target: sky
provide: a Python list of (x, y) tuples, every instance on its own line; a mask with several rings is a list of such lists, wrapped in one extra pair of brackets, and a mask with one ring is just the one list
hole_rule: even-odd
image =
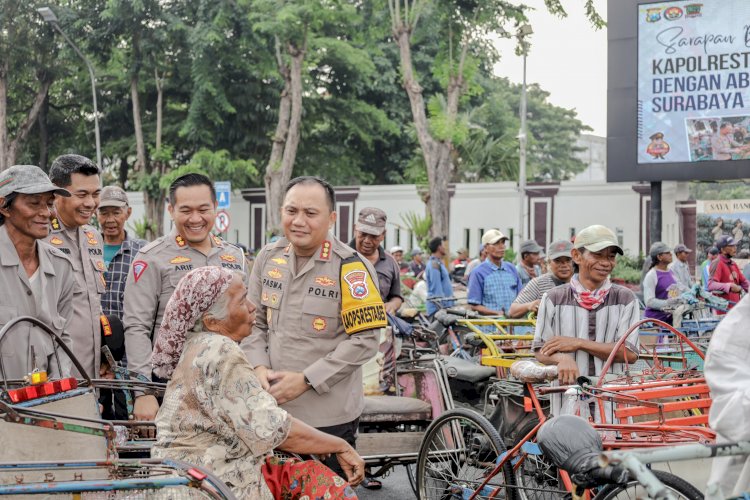
[[(539, 83), (542, 88), (550, 93), (549, 101), (555, 105), (576, 110), (581, 121), (593, 128), (593, 134), (606, 136), (607, 58), (607, 35), (606, 28), (596, 31), (586, 18), (583, 0), (561, 0), (569, 16), (561, 19), (548, 13), (542, 0), (524, 0), (526, 4), (536, 9), (528, 14), (534, 33), (530, 39), (532, 44), (527, 60), (527, 83)], [(522, 58), (514, 54), (515, 40), (500, 39), (496, 42), (502, 57), (495, 69), (495, 73), (518, 83), (522, 82), (523, 72)], [(607, 9), (606, 0), (595, 0), (595, 6), (602, 17), (607, 20)]]

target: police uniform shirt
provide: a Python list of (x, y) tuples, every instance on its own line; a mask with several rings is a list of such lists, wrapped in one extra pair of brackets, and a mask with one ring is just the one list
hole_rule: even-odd
[(77, 285), (72, 302), (73, 309), (69, 327), (72, 339), (72, 351), (90, 378), (98, 378), (100, 365), (101, 331), (100, 317), (102, 313), (100, 299), (106, 288), (104, 275), (103, 246), (101, 234), (92, 225), (85, 225), (72, 229), (66, 228), (58, 218), (51, 218), (51, 231), (45, 241), (68, 256), (72, 264)]
[[(38, 319), (48, 326), (70, 347), (71, 343), (69, 323), (72, 311), (72, 299), (76, 285), (71, 261), (64, 254), (41, 241), (36, 242), (39, 265), (36, 273), (41, 293), (35, 294), (30, 280), (8, 235), (5, 225), (0, 227), (0, 280), (3, 285), (0, 289), (0, 328), (19, 316), (30, 316)], [(67, 356), (58, 348), (61, 372), (54, 357), (55, 344), (49, 334), (25, 321), (7, 331), (0, 349), (6, 377), (10, 379), (21, 379), (36, 368), (48, 371), (49, 376), (55, 378), (69, 376), (71, 364)]]
[(303, 372), (312, 387), (297, 398), (281, 406), (292, 415), (315, 427), (326, 427), (353, 421), (361, 415), (364, 404), (361, 366), (376, 355), (382, 329), (386, 326), (385, 309), (378, 290), (376, 274), (371, 264), (352, 249), (329, 234), (328, 238), (299, 271), (295, 273), (296, 259), (292, 246), (284, 238), (265, 247), (256, 259), (251, 276), (248, 297), (258, 306), (256, 322), (251, 335), (243, 341), (242, 346), (251, 364), (284, 371)]
[(151, 380), (151, 355), (155, 333), (161, 324), (165, 308), (180, 279), (192, 269), (207, 266), (219, 266), (234, 271), (241, 272), (247, 285), (244, 255), (240, 249), (211, 234), (212, 247), (207, 256), (192, 247), (173, 229), (170, 234), (161, 237), (141, 248), (131, 264), (125, 287), (123, 324), (125, 328), (125, 346), (129, 369), (138, 373)]

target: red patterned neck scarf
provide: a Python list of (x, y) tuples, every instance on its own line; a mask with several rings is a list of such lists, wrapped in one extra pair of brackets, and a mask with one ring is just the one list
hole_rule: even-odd
[(609, 276), (599, 289), (591, 291), (587, 290), (580, 282), (576, 273), (571, 279), (570, 283), (576, 302), (582, 307), (588, 310), (593, 310), (599, 307), (605, 300), (611, 288), (611, 282)]

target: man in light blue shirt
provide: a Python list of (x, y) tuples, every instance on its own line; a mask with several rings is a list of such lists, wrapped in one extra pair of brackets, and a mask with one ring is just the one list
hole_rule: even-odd
[(522, 288), (521, 280), (515, 267), (511, 263), (503, 261), (507, 237), (497, 229), (491, 229), (484, 233), (482, 240), (487, 256), (484, 262), (472, 271), (469, 279), (468, 292), (468, 302), (473, 309), (483, 315), (499, 316), (507, 314), (512, 303)]
[(453, 291), (450, 276), (442, 260), (446, 256), (446, 251), (443, 243), (444, 239), (441, 237), (436, 237), (431, 240), (428, 245), (431, 252), (431, 255), (427, 262), (424, 274), (428, 287), (426, 310), (428, 316), (432, 316), (436, 311), (442, 307), (450, 307), (454, 305), (455, 300), (432, 301), (429, 299), (444, 297), (453, 297)]

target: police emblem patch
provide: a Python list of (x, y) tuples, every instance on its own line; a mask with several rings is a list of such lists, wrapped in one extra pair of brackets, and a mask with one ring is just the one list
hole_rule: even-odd
[(219, 256), (222, 261), (229, 262), (236, 262), (236, 257), (230, 254), (224, 254)]
[(344, 275), (343, 280), (348, 284), (352, 297), (359, 300), (365, 299), (369, 295), (369, 291), (367, 283), (367, 272), (364, 270), (354, 270)]
[(179, 256), (170, 260), (171, 265), (172, 264), (184, 264), (182, 263), (190, 262), (192, 259), (188, 257), (183, 256)]
[(262, 292), (262, 294), (261, 298), (262, 302), (268, 302), (269, 300), (269, 296), (267, 292)]
[(325, 319), (320, 317), (317, 317), (313, 320), (312, 325), (313, 329), (317, 331), (321, 331), (325, 329), (327, 327), (327, 323)]
[(145, 270), (147, 269), (148, 265), (145, 261), (139, 260), (133, 262), (132, 266), (133, 270), (134, 281), (137, 282), (142, 275)]
[(59, 239), (61, 238), (54, 237), (50, 239), (50, 243), (54, 245), (61, 245), (63, 244), (63, 240)]
[(99, 260), (98, 262), (97, 260), (95, 265), (96, 267), (99, 271), (105, 271), (105, 267), (104, 262)]
[(272, 305), (275, 305), (278, 301), (278, 295), (274, 293), (272, 293), (270, 297), (270, 301)]
[(274, 268), (267, 272), (268, 276), (275, 279), (281, 279), (283, 275), (281, 271), (277, 268)]

